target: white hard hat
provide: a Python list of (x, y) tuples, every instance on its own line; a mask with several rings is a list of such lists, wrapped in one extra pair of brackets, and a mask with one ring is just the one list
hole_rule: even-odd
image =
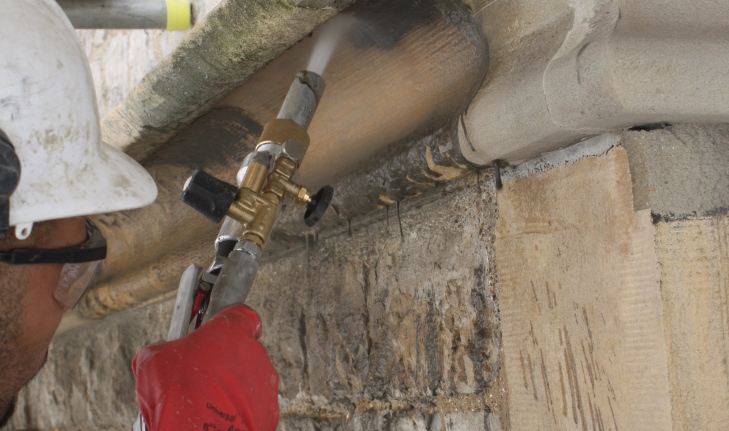
[(122, 152), (101, 142), (99, 117), (91, 73), (80, 43), (68, 19), (54, 0), (0, 0), (0, 126), (15, 150), (21, 166), (20, 180), (9, 202), (9, 226), (15, 226), (16, 236), (23, 238), (28, 236), (34, 222), (137, 208), (152, 203), (156, 197), (157, 191), (154, 181), (144, 168)]

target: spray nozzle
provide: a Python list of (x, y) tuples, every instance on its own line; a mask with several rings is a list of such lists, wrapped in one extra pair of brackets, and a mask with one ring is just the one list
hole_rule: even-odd
[(309, 146), (309, 137), (307, 131), (325, 87), (324, 81), (319, 74), (309, 71), (303, 71), (298, 73), (293, 81), (276, 119), (269, 122), (265, 127), (256, 150), (247, 156), (239, 173), (238, 186), (231, 185), (201, 171), (197, 171), (185, 185), (181, 199), (217, 223), (227, 216), (244, 226), (241, 238), (255, 243), (262, 249), (268, 239), (278, 212), (278, 206), (288, 197), (298, 204), (307, 206), (304, 222), (312, 227), (323, 215), (332, 199), (333, 189), (327, 185), (315, 194), (297, 183), (297, 170)]

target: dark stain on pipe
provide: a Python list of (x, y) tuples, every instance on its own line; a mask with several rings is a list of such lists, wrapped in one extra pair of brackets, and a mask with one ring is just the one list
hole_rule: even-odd
[(96, 318), (148, 300), (176, 287), (180, 274), (190, 263), (207, 264), (212, 257), (214, 239), (219, 227), (182, 203), (179, 198), (184, 182), (196, 167), (202, 167), (222, 178), (235, 182), (235, 175), (244, 156), (253, 149), (262, 130), (261, 126), (249, 118), (240, 108), (215, 108), (196, 120), (143, 163), (157, 181), (159, 192), (156, 202), (145, 208), (100, 215), (93, 217), (109, 242), (109, 254), (103, 265), (96, 287), (84, 296), (78, 306), (78, 311), (82, 316)]
[(473, 24), (473, 18), (470, 9), (460, 1), (452, 0), (373, 0), (369, 1), (360, 1), (345, 11), (356, 18), (357, 22), (351, 31), (350, 36), (352, 43), (361, 50), (372, 48), (391, 49), (397, 46), (405, 35), (420, 26), (429, 24), (439, 19), (444, 18), (452, 25), (464, 32), (471, 42), (480, 44), (483, 39), (481, 32)]
[[(151, 167), (157, 165), (170, 165), (187, 166), (192, 168), (205, 167), (218, 176), (218, 170), (229, 171), (242, 163), (244, 157), (255, 148), (255, 144), (263, 129), (259, 123), (247, 117), (242, 110), (231, 107), (222, 107), (213, 109), (188, 126), (185, 131), (172, 138), (170, 142), (154, 153), (144, 162), (144, 166)], [(235, 171), (232, 177), (225, 180), (235, 180)]]
[[(460, 109), (459, 115), (467, 113), (468, 105), (481, 87), (489, 66), (488, 43), (474, 19), (472, 12), (463, 2), (455, 0), (373, 0), (357, 3), (346, 11), (358, 20), (350, 31), (350, 38), (354, 46), (364, 51), (371, 48), (394, 49), (406, 35), (416, 28), (444, 18), (449, 24), (458, 29), (481, 54), (477, 79)], [(466, 145), (471, 145), (466, 134)], [(456, 145), (463, 144), (456, 141)]]
[(351, 41), (357, 48), (364, 50), (372, 48), (391, 49), (398, 45), (401, 39), (414, 28), (432, 21), (438, 18), (438, 10), (434, 1), (384, 0), (375, 0), (367, 2), (359, 2), (346, 11), (358, 20), (350, 34)]

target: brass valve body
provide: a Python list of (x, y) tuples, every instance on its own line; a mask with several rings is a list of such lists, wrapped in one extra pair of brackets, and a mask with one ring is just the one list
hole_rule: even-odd
[[(273, 168), (269, 173), (269, 168), (263, 164), (256, 162), (250, 164), (233, 203), (228, 210), (227, 215), (241, 223), (245, 227), (241, 239), (253, 242), (263, 249), (269, 237), (275, 221), (279, 206), (287, 195), (292, 198), (297, 205), (305, 205), (311, 202), (311, 192), (292, 180), (297, 168), (297, 163), (282, 153), (274, 162)], [(300, 126), (292, 121), (277, 119), (266, 124), (259, 144), (276, 144), (280, 145), (291, 139), (297, 140), (308, 147), (309, 137), (306, 131)]]

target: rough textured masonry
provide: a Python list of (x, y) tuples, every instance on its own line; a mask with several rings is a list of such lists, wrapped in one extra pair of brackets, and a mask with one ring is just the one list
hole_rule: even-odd
[[(490, 177), (471, 175), (363, 219), (353, 220), (348, 231), (310, 239), (308, 247), (274, 257), (262, 266), (249, 301), (265, 321), (263, 340), (281, 377), (280, 400), (283, 415), (279, 430), (447, 430), (501, 429), (501, 421), (491, 411), (500, 411), (505, 403), (500, 387), (501, 353), (493, 249), (496, 210), (494, 185)], [(173, 300), (121, 312), (56, 339), (51, 347), (48, 365), (24, 392), (11, 429), (127, 430), (136, 414), (134, 383), (130, 370), (131, 357), (141, 345), (165, 338)]]
[(627, 150), (630, 161), (630, 171), (633, 183), (634, 206), (636, 210), (650, 209), (656, 220), (674, 220), (693, 216), (706, 217), (722, 215), (729, 211), (729, 124), (708, 125), (694, 124), (686, 124), (659, 128), (649, 131), (630, 131), (623, 134), (623, 144)]

